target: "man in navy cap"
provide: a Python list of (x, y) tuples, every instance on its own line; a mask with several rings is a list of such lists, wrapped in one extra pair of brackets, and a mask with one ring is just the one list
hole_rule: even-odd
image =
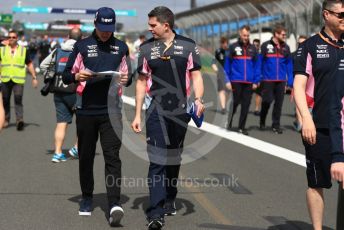
[[(121, 145), (122, 127), (121, 106), (119, 98), (122, 93), (122, 86), (129, 86), (128, 76), (130, 76), (130, 62), (128, 58), (129, 53), (127, 45), (113, 36), (115, 29), (116, 16), (114, 10), (106, 7), (102, 7), (96, 11), (94, 22), (95, 28), (92, 35), (75, 43), (73, 51), (69, 59), (63, 74), (63, 80), (65, 84), (78, 83), (77, 93), (76, 118), (79, 153), (79, 166), (80, 182), (82, 193), (82, 199), (80, 203), (79, 215), (91, 215), (94, 184), (93, 175), (93, 165), (97, 141), (99, 135), (105, 163), (105, 176), (107, 193), (109, 208), (109, 221), (110, 225), (118, 225), (124, 213), (120, 203), (121, 169), (121, 161), (119, 157), (119, 152)], [(120, 72), (120, 77), (115, 82), (111, 76), (100, 76), (95, 73), (104, 71), (115, 71)], [(108, 98), (115, 98), (118, 103), (113, 105), (112, 101), (108, 102)], [(108, 104), (113, 106), (108, 108)]]

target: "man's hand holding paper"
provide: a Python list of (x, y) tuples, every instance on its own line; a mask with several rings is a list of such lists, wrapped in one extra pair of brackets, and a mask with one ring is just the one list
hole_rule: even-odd
[(81, 82), (83, 82), (87, 80), (93, 76), (91, 72), (87, 70), (80, 70), (80, 72), (75, 74), (75, 80)]

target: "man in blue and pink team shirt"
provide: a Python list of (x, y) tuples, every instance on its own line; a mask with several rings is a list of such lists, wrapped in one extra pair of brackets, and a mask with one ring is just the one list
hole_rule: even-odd
[[(127, 45), (122, 41), (114, 37), (116, 17), (114, 10), (107, 7), (102, 7), (97, 10), (94, 21), (95, 29), (90, 36), (75, 43), (73, 51), (70, 55), (69, 59), (63, 74), (63, 81), (65, 84), (78, 83), (77, 94), (76, 117), (79, 157), (79, 166), (80, 182), (82, 194), (82, 199), (80, 203), (79, 215), (91, 215), (92, 209), (92, 202), (94, 186), (93, 173), (93, 165), (97, 141), (99, 136), (103, 152), (105, 164), (105, 174), (107, 194), (109, 210), (109, 221), (110, 225), (118, 225), (124, 213), (120, 203), (121, 183), (121, 161), (119, 156), (119, 152), (121, 145), (122, 127), (121, 106), (118, 102), (113, 109), (107, 106), (113, 104), (108, 102), (109, 97), (114, 97), (118, 99), (122, 95), (122, 90), (121, 86), (129, 86), (128, 76), (130, 76), (130, 61), (128, 58), (129, 53)], [(119, 82), (113, 81), (111, 76), (97, 76), (89, 71), (95, 72), (112, 71), (120, 72), (120, 77)]]
[[(329, 189), (332, 186), (330, 168), (332, 163), (341, 159), (343, 149), (341, 146), (342, 140), (340, 130), (340, 112), (336, 111), (330, 106), (333, 88), (341, 85), (335, 81), (341, 79), (344, 75), (344, 67), (343, 69), (344, 57), (342, 35), (344, 31), (344, 9), (342, 1), (334, 0), (324, 0), (322, 11), (325, 26), (319, 33), (313, 36), (301, 44), (297, 51), (294, 61), (294, 72), (295, 76), (294, 85), (295, 101), (301, 116), (302, 124), (302, 137), (306, 152), (306, 156), (308, 188), (306, 193), (308, 206), (311, 219), (315, 230), (322, 229), (324, 206), (323, 188)], [(314, 98), (314, 106), (311, 114), (307, 102), (307, 95)], [(338, 104), (338, 94), (333, 107), (341, 109), (341, 97)], [(336, 143), (331, 147), (330, 133)], [(335, 120), (329, 117), (330, 112), (334, 114)], [(337, 163), (331, 166), (336, 170)], [(331, 158), (331, 152), (335, 154)]]

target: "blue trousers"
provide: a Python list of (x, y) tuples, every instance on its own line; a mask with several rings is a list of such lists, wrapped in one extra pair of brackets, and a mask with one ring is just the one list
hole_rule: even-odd
[(190, 119), (186, 113), (177, 115), (170, 116), (161, 114), (156, 108), (147, 110), (146, 117), (147, 145), (147, 150), (150, 162), (148, 177), (148, 181), (150, 196), (150, 207), (146, 210), (147, 218), (159, 216), (163, 218), (164, 214), (163, 205), (168, 200), (172, 201), (176, 198), (178, 179), (181, 161), (181, 154), (183, 150), (183, 146), (188, 123)]

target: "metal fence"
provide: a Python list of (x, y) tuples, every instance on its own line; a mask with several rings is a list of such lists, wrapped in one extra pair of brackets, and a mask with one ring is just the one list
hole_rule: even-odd
[(289, 33), (297, 37), (302, 34), (305, 35), (310, 35), (314, 32), (320, 29), (322, 20), (321, 11), (322, 0), (230, 0), (190, 10), (176, 15), (176, 24), (180, 32), (186, 34), (192, 38), (198, 43), (210, 50), (214, 50), (218, 43), (219, 37), (224, 36), (230, 38), (236, 36), (239, 28), (243, 25), (247, 24), (251, 26), (253, 32), (257, 32), (261, 38), (262, 32), (271, 30), (274, 24), (281, 23), (287, 28)]

